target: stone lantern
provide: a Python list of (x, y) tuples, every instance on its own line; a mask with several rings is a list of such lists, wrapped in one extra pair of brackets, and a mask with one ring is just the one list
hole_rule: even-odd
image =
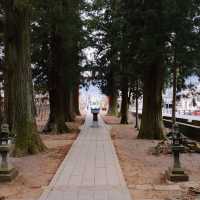
[(189, 176), (186, 174), (184, 170), (181, 166), (180, 157), (180, 153), (184, 152), (185, 149), (183, 145), (183, 138), (179, 130), (177, 125), (176, 124), (173, 128), (172, 135), (172, 150), (174, 161), (173, 168), (170, 168), (167, 172), (167, 178), (171, 181), (176, 182), (187, 181), (189, 180)]
[(98, 125), (98, 115), (100, 110), (98, 109), (91, 109), (91, 111), (93, 115), (93, 126), (91, 127), (96, 127), (97, 129)]
[(14, 179), (17, 176), (18, 172), (16, 170), (9, 162), (8, 156), (10, 151), (9, 134), (9, 128), (8, 124), (3, 124), (1, 125), (0, 140), (0, 153), (1, 157), (0, 168), (0, 182), (10, 181)]

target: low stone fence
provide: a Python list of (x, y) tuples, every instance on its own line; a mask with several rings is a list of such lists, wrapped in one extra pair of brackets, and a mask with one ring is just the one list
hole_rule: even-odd
[[(184, 123), (178, 122), (176, 123), (179, 125), (179, 129), (181, 133), (182, 133), (187, 137), (194, 140), (199, 141), (200, 141), (200, 127), (198, 126), (196, 126)], [(172, 121), (170, 120), (163, 119), (165, 127), (167, 128), (171, 128), (172, 124)]]
[[(200, 141), (200, 121), (194, 120), (190, 122), (186, 119), (178, 118), (176, 119), (180, 129), (180, 133), (181, 132), (187, 137), (194, 140)], [(171, 117), (163, 117), (164, 124), (166, 128), (171, 128), (172, 126), (172, 122)], [(142, 115), (143, 114), (139, 114), (139, 119), (141, 119)], [(132, 114), (135, 116), (135, 113)]]

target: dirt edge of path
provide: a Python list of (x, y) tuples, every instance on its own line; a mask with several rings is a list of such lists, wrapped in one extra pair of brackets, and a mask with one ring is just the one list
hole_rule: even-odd
[[(137, 199), (138, 200), (195, 200), (200, 193), (200, 155), (195, 153), (181, 155), (182, 164), (186, 170), (190, 177), (190, 181), (182, 183), (174, 183), (166, 181), (165, 176), (165, 172), (172, 164), (172, 155), (162, 155), (158, 156), (152, 155), (151, 151), (156, 145), (159, 141), (149, 140), (141, 140), (137, 139), (138, 131), (134, 128), (134, 124), (124, 125), (119, 124), (119, 118), (111, 116), (105, 115), (102, 116), (105, 123), (111, 126), (111, 132), (110, 132), (124, 176), (129, 189), (133, 200)], [(134, 118), (130, 120), (134, 122)]]
[(11, 162), (16, 168), (19, 172), (18, 178), (9, 183), (0, 183), (0, 200), (37, 200), (42, 193), (44, 189), (48, 186), (60, 165), (68, 153), (71, 147), (78, 136), (80, 131), (80, 126), (85, 122), (85, 116), (83, 117), (77, 117), (75, 122), (71, 122), (66, 124), (70, 127), (70, 133), (63, 134), (59, 135), (53, 134), (41, 134), (41, 137), (48, 149), (46, 152), (35, 155), (28, 156), (20, 158), (11, 158)]

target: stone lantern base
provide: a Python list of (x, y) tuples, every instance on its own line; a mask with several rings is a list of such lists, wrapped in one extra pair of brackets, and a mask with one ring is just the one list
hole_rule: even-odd
[(8, 182), (13, 180), (18, 174), (18, 171), (13, 167), (11, 166), (7, 168), (0, 168), (0, 182)]
[(98, 121), (98, 113), (93, 113), (93, 121)]
[(97, 121), (93, 121), (93, 123), (91, 127), (92, 128), (99, 128), (99, 125)]
[(184, 182), (189, 181), (189, 177), (184, 171), (182, 168), (172, 169), (170, 167), (168, 171), (166, 171), (166, 176), (169, 181), (176, 182)]

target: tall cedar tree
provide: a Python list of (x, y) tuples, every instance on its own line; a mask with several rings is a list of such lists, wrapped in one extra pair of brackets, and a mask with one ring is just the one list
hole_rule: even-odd
[[(81, 0), (71, 1), (61, 0), (56, 2), (50, 0), (50, 3), (47, 12), (45, 10), (45, 5), (43, 5), (44, 8), (40, 11), (43, 15), (43, 21), (41, 21), (40, 26), (44, 31), (43, 37), (47, 35), (49, 46), (49, 48), (44, 48), (49, 50), (49, 56), (44, 54), (44, 57), (37, 55), (37, 51), (35, 58), (36, 62), (41, 57), (43, 62), (39, 63), (37, 67), (38, 71), (36, 71), (44, 77), (45, 74), (47, 78), (47, 83), (50, 100), (50, 114), (48, 122), (45, 128), (45, 131), (54, 131), (60, 133), (65, 132), (68, 130), (65, 123), (67, 121), (73, 121), (76, 115), (76, 114), (80, 114), (79, 107), (79, 96), (80, 62), (80, 58), (81, 40), (81, 30), (82, 26), (80, 18), (80, 6)], [(46, 68), (39, 66), (45, 62)], [(48, 26), (46, 30), (46, 23)], [(39, 18), (35, 20), (41, 20)], [(39, 83), (41, 83), (39, 78)]]
[(33, 104), (34, 106), (33, 97), (32, 82), (30, 52), (30, 34), (31, 2), (23, 0), (4, 0), (5, 12), (5, 56), (7, 71), (7, 86), (9, 119), (9, 121), (12, 131), (16, 135), (15, 154), (19, 156), (29, 154), (33, 154), (44, 150), (45, 148), (38, 134), (37, 135), (36, 122), (34, 116)]

